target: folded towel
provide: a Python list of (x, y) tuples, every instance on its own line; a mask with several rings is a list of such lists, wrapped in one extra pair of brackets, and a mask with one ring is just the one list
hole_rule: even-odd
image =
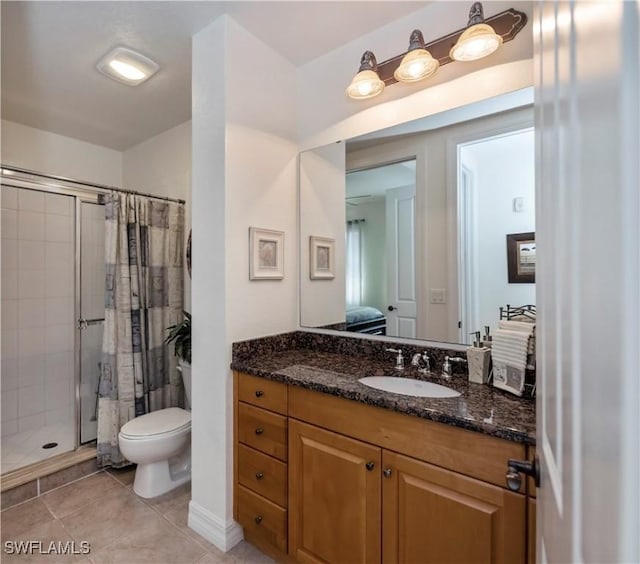
[(521, 331), (526, 333), (530, 335), (534, 332), (535, 328), (535, 324), (533, 323), (509, 320), (500, 320), (498, 326), (499, 329), (503, 329), (513, 331)]
[(505, 329), (499, 329), (494, 332), (492, 351), (492, 359), (494, 363), (502, 363), (507, 364), (519, 370), (523, 370), (526, 368), (527, 354), (530, 334), (521, 330), (514, 331)]

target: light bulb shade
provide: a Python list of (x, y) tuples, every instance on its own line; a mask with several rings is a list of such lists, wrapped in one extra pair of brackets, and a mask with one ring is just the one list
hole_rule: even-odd
[(427, 50), (419, 48), (409, 51), (403, 58), (399, 66), (394, 72), (395, 79), (400, 82), (416, 82), (431, 76), (439, 69), (439, 63)]
[(364, 99), (373, 97), (381, 93), (385, 87), (384, 83), (379, 77), (376, 71), (368, 69), (362, 70), (356, 74), (346, 91), (348, 96), (353, 99)]
[(465, 30), (449, 53), (450, 58), (456, 61), (471, 61), (483, 58), (491, 54), (499, 48), (503, 44), (503, 39), (500, 35), (496, 34), (493, 28), (488, 24), (480, 23), (472, 26)]

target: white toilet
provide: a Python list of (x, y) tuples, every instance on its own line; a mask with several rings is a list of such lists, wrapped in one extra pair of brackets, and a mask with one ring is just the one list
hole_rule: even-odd
[[(124, 424), (119, 434), (119, 448), (128, 460), (137, 464), (133, 488), (135, 493), (144, 498), (152, 498), (166, 493), (190, 480), (191, 476), (190, 436), (191, 426), (191, 414), (189, 410), (173, 407), (152, 412), (138, 417)], [(190, 407), (191, 397), (191, 366), (183, 366), (178, 368), (182, 374), (188, 406)]]

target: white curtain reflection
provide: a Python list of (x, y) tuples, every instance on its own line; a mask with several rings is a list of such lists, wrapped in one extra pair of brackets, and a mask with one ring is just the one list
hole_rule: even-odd
[(347, 221), (346, 234), (346, 302), (347, 306), (357, 306), (361, 305), (362, 297), (362, 286), (363, 282), (362, 269), (362, 226), (365, 220), (360, 220), (356, 219)]

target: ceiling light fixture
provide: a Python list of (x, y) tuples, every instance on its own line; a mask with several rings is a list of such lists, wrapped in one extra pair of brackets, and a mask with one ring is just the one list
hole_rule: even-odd
[(384, 88), (385, 84), (380, 78), (377, 72), (377, 62), (374, 53), (366, 50), (361, 59), (361, 63), (358, 72), (347, 89), (348, 96), (354, 99), (365, 99), (373, 97), (381, 93)]
[(470, 10), (467, 28), (460, 37), (450, 52), (451, 59), (458, 61), (474, 61), (485, 57), (496, 51), (503, 44), (503, 38), (495, 32), (491, 26), (485, 23), (483, 12), (483, 8), (481, 2), (475, 2)]
[(416, 82), (432, 76), (440, 67), (456, 60), (465, 61), (478, 59), (494, 52), (501, 44), (512, 40), (525, 26), (528, 20), (526, 13), (511, 8), (484, 20), (482, 3), (476, 1), (470, 10), (468, 27), (448, 34), (425, 44), (422, 33), (417, 29), (412, 32), (408, 51), (378, 64), (371, 50), (363, 54), (359, 71), (347, 89), (347, 96), (356, 99), (366, 99), (380, 94), (386, 86), (399, 82)]
[(399, 82), (415, 82), (430, 77), (438, 70), (439, 62), (433, 58), (430, 52), (426, 50), (422, 31), (415, 29), (410, 36), (410, 42), (407, 54), (403, 58), (399, 66), (394, 72), (395, 79)]
[(159, 65), (147, 57), (131, 49), (124, 47), (116, 47), (107, 53), (99, 62), (96, 66), (97, 70), (108, 77), (125, 84), (133, 86), (138, 85), (147, 80), (159, 70)]

